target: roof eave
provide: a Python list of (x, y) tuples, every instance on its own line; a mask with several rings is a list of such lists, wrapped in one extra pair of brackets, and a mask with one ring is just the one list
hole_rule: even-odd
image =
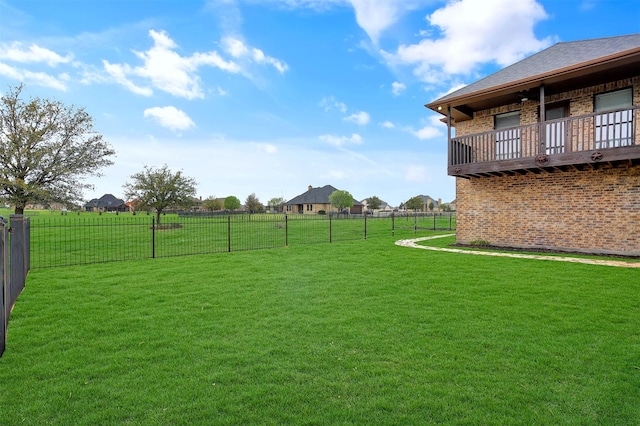
[(558, 69), (545, 73), (480, 90), (470, 93), (458, 96), (453, 96), (447, 95), (423, 106), (443, 115), (447, 115), (446, 108), (450, 107), (454, 108), (468, 103), (487, 99), (508, 93), (512, 93), (537, 87), (544, 83), (557, 82), (586, 75), (598, 71), (599, 68), (609, 68), (640, 60), (640, 47), (636, 48), (566, 67)]

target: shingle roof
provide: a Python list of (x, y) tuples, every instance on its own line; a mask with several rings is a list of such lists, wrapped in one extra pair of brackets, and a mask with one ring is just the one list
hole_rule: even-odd
[(126, 204), (123, 200), (117, 198), (111, 194), (104, 194), (101, 198), (97, 199), (93, 199), (86, 204), (86, 206), (91, 207), (116, 207)]
[(555, 71), (590, 63), (604, 58), (631, 50), (640, 48), (640, 34), (558, 43), (538, 53), (528, 57), (482, 79), (433, 101), (431, 104), (442, 103), (450, 99), (472, 94), (516, 82), (542, 76)]
[[(312, 188), (304, 193), (297, 196), (290, 200), (285, 204), (289, 205), (312, 204), (329, 204), (329, 196), (338, 189), (330, 185), (325, 185), (325, 186), (316, 188)], [(354, 206), (361, 205), (363, 204), (354, 199)]]

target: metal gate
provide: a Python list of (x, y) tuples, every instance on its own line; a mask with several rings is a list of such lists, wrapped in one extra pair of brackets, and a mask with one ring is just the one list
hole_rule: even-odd
[(4, 352), (6, 347), (7, 329), (10, 314), (17, 298), (25, 287), (26, 277), (30, 268), (30, 222), (21, 215), (10, 215), (10, 222), (0, 215), (0, 250), (2, 270), (2, 294), (0, 310), (0, 357)]

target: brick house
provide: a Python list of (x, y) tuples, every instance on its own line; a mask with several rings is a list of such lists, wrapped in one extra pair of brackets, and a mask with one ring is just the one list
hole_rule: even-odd
[[(439, 211), (442, 205), (442, 200), (440, 199), (436, 200), (428, 195), (419, 195), (415, 196), (422, 200), (422, 206), (419, 211), (428, 212), (432, 211), (429, 207), (433, 202), (433, 211)], [(400, 205), (400, 210), (407, 210), (406, 202)]]
[(129, 207), (123, 200), (116, 197), (111, 194), (106, 194), (98, 199), (93, 199), (88, 202), (84, 205), (85, 211), (90, 212), (125, 212), (129, 211)]
[[(295, 197), (284, 204), (283, 208), (285, 213), (317, 214), (322, 211), (326, 213), (338, 213), (338, 210), (329, 203), (329, 196), (338, 189), (330, 185), (326, 185), (322, 187), (315, 188), (310, 185), (307, 191)], [(349, 213), (354, 214), (363, 214), (363, 210), (364, 205), (360, 202), (354, 199), (354, 205), (349, 209)]]
[(495, 245), (522, 248), (545, 248), (593, 253), (640, 256), (640, 34), (623, 36), (559, 43), (430, 103), (426, 107), (445, 116), (448, 132), (448, 174), (456, 177), (457, 241), (461, 243), (483, 240)]

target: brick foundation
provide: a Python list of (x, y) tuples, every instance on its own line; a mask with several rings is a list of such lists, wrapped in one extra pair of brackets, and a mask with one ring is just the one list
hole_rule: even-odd
[(597, 170), (544, 172), (539, 174), (529, 173), (525, 175), (463, 179), (457, 178), (457, 242), (465, 244), (482, 239), (493, 245), (522, 248), (543, 248), (584, 252), (640, 256), (640, 166), (602, 167)]

